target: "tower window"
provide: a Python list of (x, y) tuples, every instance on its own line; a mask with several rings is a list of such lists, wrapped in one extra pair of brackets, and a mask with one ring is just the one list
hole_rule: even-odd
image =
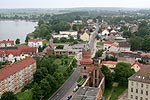
[(84, 70), (86, 70), (86, 67), (84, 67)]

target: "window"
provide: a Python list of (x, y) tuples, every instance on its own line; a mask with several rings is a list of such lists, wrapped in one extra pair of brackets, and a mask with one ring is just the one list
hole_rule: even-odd
[(84, 70), (86, 70), (86, 67), (84, 67)]
[(133, 99), (133, 95), (131, 95), (131, 99)]
[(136, 93), (138, 93), (138, 89), (136, 89)]
[(141, 90), (141, 94), (143, 94), (143, 90)]
[(136, 95), (135, 99), (138, 100), (138, 97)]
[(131, 88), (131, 92), (133, 92), (133, 88)]
[(143, 100), (142, 96), (141, 98), (140, 96), (140, 100)]
[(83, 75), (83, 78), (87, 78), (87, 75)]
[(136, 83), (136, 86), (138, 86), (138, 83)]
[(142, 89), (143, 88), (143, 84), (141, 84)]
[(132, 87), (133, 86), (133, 82), (131, 82)]
[(146, 85), (147, 90), (149, 87), (149, 85)]
[(148, 95), (148, 91), (146, 91), (146, 95)]

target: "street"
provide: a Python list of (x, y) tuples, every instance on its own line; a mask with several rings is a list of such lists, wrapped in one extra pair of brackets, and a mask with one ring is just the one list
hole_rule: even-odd
[(52, 95), (48, 100), (61, 100), (61, 98), (63, 98), (68, 91), (74, 84), (75, 82), (76, 84), (76, 82), (80, 76), (80, 67), (77, 67), (73, 73), (65, 83)]

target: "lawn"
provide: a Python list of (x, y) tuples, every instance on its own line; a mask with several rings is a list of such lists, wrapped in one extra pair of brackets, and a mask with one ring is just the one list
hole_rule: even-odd
[(111, 100), (117, 100), (120, 95), (127, 89), (127, 86), (123, 86), (119, 85), (119, 86), (115, 88), (113, 93), (110, 99)]
[(17, 93), (16, 95), (18, 99), (19, 100), (32, 100), (32, 90), (30, 89), (31, 90), (26, 90), (23, 92)]
[[(119, 86), (115, 88), (113, 93), (110, 99), (111, 100), (118, 100), (118, 98), (127, 88), (127, 86), (125, 86), (119, 85)], [(113, 87), (108, 87), (110, 88), (105, 88), (104, 94), (103, 95), (105, 98), (106, 100), (109, 95)]]
[(109, 95), (111, 91), (112, 87), (108, 87), (110, 88), (105, 88), (104, 94), (103, 95), (105, 98), (106, 100)]

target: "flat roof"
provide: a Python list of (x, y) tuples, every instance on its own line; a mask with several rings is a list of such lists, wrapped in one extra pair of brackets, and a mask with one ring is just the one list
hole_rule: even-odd
[(91, 87), (86, 86), (79, 88), (79, 89), (75, 95), (72, 99), (73, 100), (95, 100), (96, 99), (96, 95), (97, 95), (99, 89), (94, 87)]

